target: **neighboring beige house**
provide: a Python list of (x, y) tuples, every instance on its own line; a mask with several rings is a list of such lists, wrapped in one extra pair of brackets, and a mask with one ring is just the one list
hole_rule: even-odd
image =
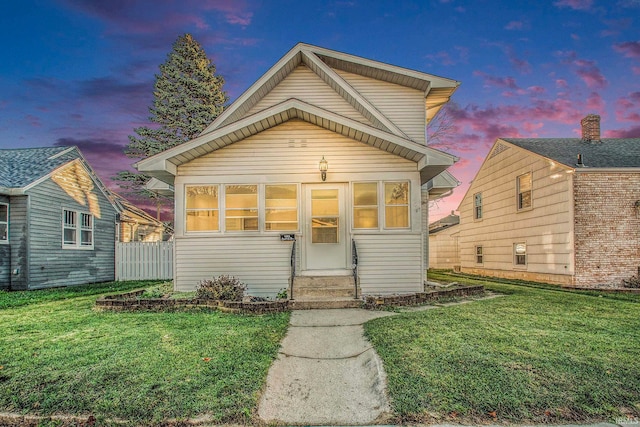
[(459, 227), (460, 218), (452, 212), (451, 214), (429, 225), (429, 268), (436, 269), (460, 269), (460, 260), (458, 240), (460, 225)]
[(451, 190), (446, 182), (457, 182), (449, 175), (432, 182), (458, 158), (427, 146), (425, 127), (460, 85), (456, 81), (301, 43), (283, 57), (195, 139), (137, 163), (138, 169), (175, 188), (175, 288), (190, 291), (203, 279), (222, 274), (234, 275), (246, 283), (252, 295), (272, 296), (289, 285), (292, 274), (303, 276), (352, 278), (357, 250), (357, 281), (363, 294), (386, 294), (422, 291), (428, 265), (428, 199)]
[(600, 116), (589, 115), (582, 120), (582, 138), (521, 139), (503, 138), (495, 142), (459, 207), (461, 220), (459, 239), (462, 272), (553, 283), (569, 287), (587, 287), (606, 288), (619, 286), (622, 280), (638, 273), (640, 265), (640, 138), (618, 139), (600, 139)]
[(136, 206), (118, 194), (111, 192), (111, 198), (118, 211), (117, 224), (117, 241), (122, 242), (153, 242), (166, 240), (165, 226), (163, 222), (155, 218), (140, 208)]

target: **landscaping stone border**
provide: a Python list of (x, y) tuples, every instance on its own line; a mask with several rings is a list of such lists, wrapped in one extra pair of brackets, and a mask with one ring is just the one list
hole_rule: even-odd
[[(96, 307), (116, 311), (153, 311), (196, 308), (207, 308), (226, 312), (248, 314), (259, 314), (278, 313), (288, 311), (292, 308), (288, 300), (265, 301), (251, 302), (210, 300), (201, 299), (139, 298), (145, 290), (136, 290), (121, 294), (104, 296), (96, 300)], [(447, 298), (464, 297), (482, 294), (485, 286), (479, 285), (468, 286), (402, 295), (380, 296), (364, 296), (362, 303), (362, 308), (369, 309), (378, 309), (386, 307), (419, 305)]]
[(464, 297), (483, 294), (485, 290), (483, 285), (471, 285), (469, 286), (459, 287), (451, 289), (436, 290), (432, 291), (405, 295), (381, 296), (366, 296), (363, 307), (369, 309), (374, 309), (392, 306), (411, 306), (424, 304), (446, 298)]

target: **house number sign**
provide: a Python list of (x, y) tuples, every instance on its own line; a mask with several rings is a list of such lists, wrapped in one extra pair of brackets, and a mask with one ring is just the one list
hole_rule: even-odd
[(296, 240), (295, 235), (296, 234), (280, 234), (280, 240), (283, 241), (294, 241)]

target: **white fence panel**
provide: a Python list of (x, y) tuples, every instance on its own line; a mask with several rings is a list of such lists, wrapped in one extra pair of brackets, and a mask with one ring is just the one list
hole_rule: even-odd
[(116, 280), (140, 280), (173, 279), (173, 260), (174, 246), (172, 241), (170, 242), (128, 242), (124, 243), (120, 242), (116, 242)]

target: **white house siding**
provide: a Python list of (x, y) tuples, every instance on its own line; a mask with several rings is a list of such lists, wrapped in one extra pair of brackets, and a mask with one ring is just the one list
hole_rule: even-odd
[(425, 108), (425, 92), (403, 86), (350, 73), (339, 70), (335, 70), (341, 77), (363, 96), (377, 109), (413, 140), (419, 143), (425, 144), (425, 125), (426, 121)]
[(222, 238), (193, 237), (185, 238), (176, 238), (175, 243), (176, 273), (176, 289), (183, 291), (193, 290), (201, 280), (208, 279), (220, 275), (228, 275), (235, 276), (248, 285), (248, 291), (251, 295), (260, 296), (274, 296), (280, 289), (287, 288), (290, 275), (290, 258), (292, 242), (283, 242), (273, 235), (247, 237), (237, 236)]
[(397, 294), (417, 292), (423, 291), (422, 267), (422, 236), (418, 234), (362, 234), (354, 236), (357, 247), (359, 262), (358, 269), (361, 289), (363, 294), (375, 295), (380, 294)]
[[(488, 156), (459, 207), (461, 220), (459, 242), (462, 271), (477, 274), (533, 280), (569, 285), (574, 270), (573, 257), (573, 229), (572, 176), (570, 169), (511, 145), (499, 141)], [(518, 212), (516, 205), (516, 177), (527, 172), (532, 172), (532, 209)], [(527, 266), (516, 266), (514, 262), (514, 243), (527, 243)], [(483, 207), (483, 219), (474, 221), (473, 212), (474, 194), (482, 191)], [(476, 264), (475, 249), (480, 244), (483, 248), (483, 264)]]
[(364, 123), (371, 124), (369, 121), (316, 74), (305, 65), (300, 65), (254, 106), (247, 112), (246, 116), (256, 113), (291, 98), (296, 98), (351, 119)]
[(319, 162), (324, 155), (330, 167), (327, 176), (327, 182), (349, 181), (349, 177), (354, 173), (411, 172), (417, 171), (416, 163), (380, 150), (362, 143), (300, 120), (292, 120), (209, 154), (200, 157), (179, 167), (177, 183), (180, 177), (249, 175), (253, 179), (268, 179), (263, 177), (273, 177), (279, 182), (308, 182), (319, 181), (320, 175), (318, 171)]
[(429, 267), (435, 269), (453, 269), (460, 266), (460, 255), (458, 241), (460, 225), (456, 225), (433, 234), (429, 234)]
[[(347, 183), (362, 181), (386, 181), (409, 180), (411, 185), (411, 201), (410, 208), (411, 228), (407, 230), (350, 234), (357, 240), (361, 263), (360, 277), (363, 293), (402, 293), (422, 290), (422, 270), (424, 266), (422, 256), (420, 176), (415, 163), (300, 120), (292, 120), (180, 166), (175, 180), (176, 200), (176, 212), (184, 212), (184, 185), (249, 183), (253, 184), (280, 183), (314, 184), (322, 182), (318, 168), (319, 161), (324, 156), (329, 164), (327, 183)], [(181, 290), (194, 289), (200, 280), (220, 274), (234, 274), (248, 284), (251, 294), (272, 296), (289, 283), (291, 242), (280, 242), (279, 232), (254, 232), (243, 235), (219, 232), (211, 233), (185, 234), (183, 222), (179, 221), (175, 225), (175, 256), (176, 288)], [(346, 221), (349, 231), (351, 219), (351, 202), (350, 185), (346, 185)], [(305, 217), (301, 194), (298, 202), (301, 221)], [(299, 250), (305, 237), (297, 232)], [(298, 270), (301, 251), (297, 250)], [(185, 218), (180, 213), (176, 218)]]
[(10, 199), (10, 209), (9, 240), (11, 251), (10, 267), (11, 272), (10, 281), (12, 290), (27, 289), (28, 285), (29, 260), (28, 257), (28, 241), (29, 233), (27, 225), (28, 223), (27, 217), (29, 202), (29, 197), (25, 195), (23, 196), (12, 196)]

